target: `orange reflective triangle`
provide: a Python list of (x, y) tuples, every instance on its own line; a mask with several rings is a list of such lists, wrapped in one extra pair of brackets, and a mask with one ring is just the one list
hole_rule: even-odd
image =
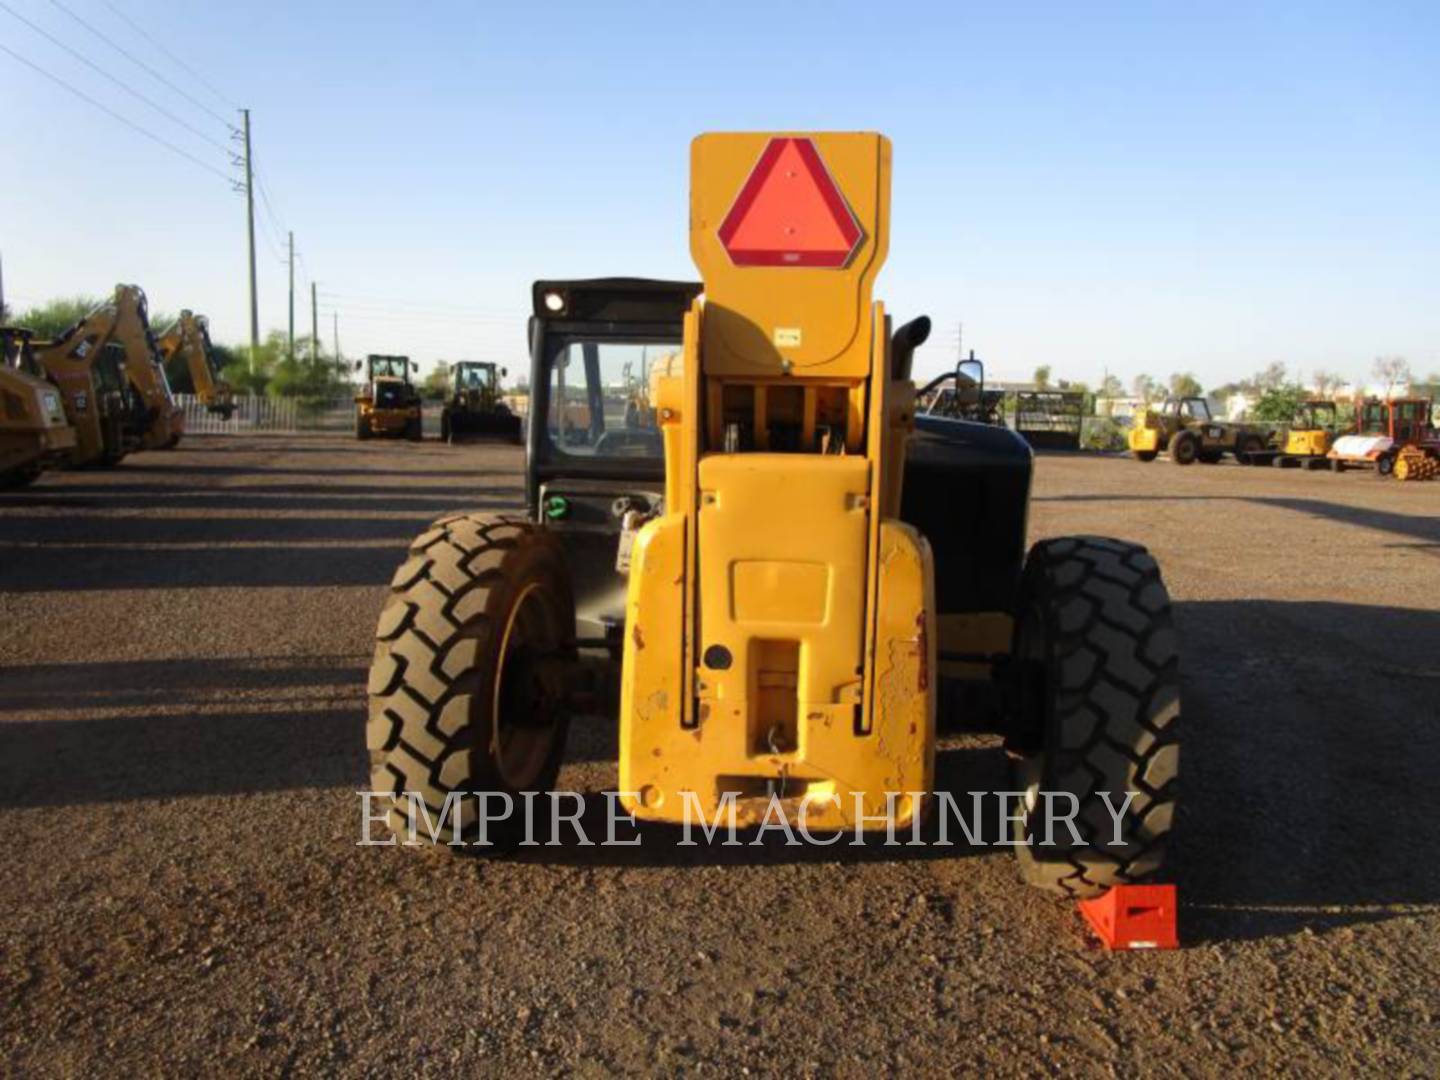
[(862, 231), (813, 143), (809, 138), (782, 137), (770, 140), (720, 228), (719, 239), (737, 266), (773, 266), (844, 267), (862, 240)]

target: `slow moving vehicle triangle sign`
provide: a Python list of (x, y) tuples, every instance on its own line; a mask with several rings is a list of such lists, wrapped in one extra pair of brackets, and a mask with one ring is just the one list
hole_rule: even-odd
[(837, 268), (846, 266), (864, 238), (861, 228), (810, 138), (777, 137), (770, 140), (719, 229), (719, 239), (735, 266)]

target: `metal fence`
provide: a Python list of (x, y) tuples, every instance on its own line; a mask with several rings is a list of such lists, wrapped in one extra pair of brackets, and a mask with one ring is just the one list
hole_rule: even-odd
[(236, 409), (229, 419), (210, 413), (195, 395), (179, 394), (175, 397), (185, 414), (185, 431), (189, 434), (251, 434), (344, 433), (354, 431), (354, 401), (351, 395), (326, 399), (278, 398), (251, 395), (235, 397)]

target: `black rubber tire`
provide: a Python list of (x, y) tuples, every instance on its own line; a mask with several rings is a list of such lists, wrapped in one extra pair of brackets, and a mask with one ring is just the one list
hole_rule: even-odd
[(418, 418), (407, 421), (404, 431), (404, 437), (407, 441), (418, 442), (422, 441), (423, 437), (423, 422)]
[(1205, 451), (1198, 454), (1198, 462), (1209, 465), (1215, 465), (1220, 463), (1224, 453), (1212, 451)]
[(19, 467), (0, 473), (0, 490), (16, 490), (30, 486), (41, 475), (42, 469), (38, 463)]
[[(1015, 848), (1022, 877), (1030, 884), (1077, 899), (1097, 895), (1117, 884), (1142, 882), (1161, 870), (1177, 804), (1180, 713), (1177, 644), (1169, 598), (1157, 564), (1143, 546), (1106, 538), (1077, 537), (1040, 541), (1030, 551), (1023, 574), (1014, 648), (1019, 684), (1007, 744), (1014, 766), (1014, 790), (1028, 793), (1011, 838), (1036, 842)], [(1051, 846), (1037, 846), (1044, 838), (1044, 801), (1037, 792), (1071, 793), (1079, 806), (1075, 824), (1081, 843), (1057, 820)], [(1103, 792), (1109, 792), (1117, 810), (1128, 791), (1135, 797), (1122, 818), (1120, 845), (1111, 845), (1115, 829)], [(1062, 814), (1064, 800), (1054, 800)]]
[[(532, 666), (508, 685), (501, 672), (517, 672), (527, 653), (510, 645), (512, 625), (523, 630), (521, 612), (533, 620), (546, 655), (573, 653), (574, 601), (562, 546), (551, 533), (526, 521), (473, 513), (442, 518), (412, 543), (409, 557), (392, 578), (391, 592), (379, 618), (369, 682), (369, 716), (366, 735), (371, 767), (371, 790), (391, 795), (387, 815), (391, 830), (404, 842), (411, 826), (409, 791), (419, 796), (437, 823), (451, 792), (506, 792), (515, 800), (516, 816), (485, 831), (492, 848), (512, 848), (524, 835), (518, 816), (523, 792), (552, 790), (561, 763), (568, 723), (562, 693), (538, 691), (541, 680)], [(497, 710), (501, 719), (518, 713), (544, 719), (528, 732), (512, 723), (509, 735), (530, 740), (523, 769), (506, 768), (502, 730), (496, 724)], [(466, 798), (458, 828), (453, 812), (441, 834), (444, 842), (476, 840), (477, 799)], [(499, 708), (502, 696), (528, 690), (534, 697), (506, 698), (510, 708)], [(424, 821), (419, 822), (419, 840), (430, 841)]]
[(1375, 466), (1375, 475), (1379, 478), (1387, 478), (1393, 474), (1396, 457), (1394, 454), (1384, 454), (1376, 459)]
[(1168, 449), (1170, 459), (1175, 465), (1187, 466), (1192, 464), (1198, 459), (1200, 451), (1200, 442), (1193, 432), (1187, 431), (1179, 431), (1169, 440)]
[(1263, 454), (1266, 449), (1265, 439), (1255, 435), (1242, 436), (1237, 444), (1236, 459), (1243, 464), (1255, 466), (1263, 463), (1263, 460), (1255, 455)]
[(452, 428), (449, 409), (442, 410), (440, 421), (440, 440), (448, 444), (452, 441)]
[(1132, 451), (1133, 456), (1137, 461), (1146, 463), (1154, 461), (1158, 455), (1158, 451), (1154, 450), (1144, 451), (1140, 450)]
[(366, 440), (370, 438), (372, 433), (368, 421), (358, 412), (356, 418), (355, 433), (358, 440)]

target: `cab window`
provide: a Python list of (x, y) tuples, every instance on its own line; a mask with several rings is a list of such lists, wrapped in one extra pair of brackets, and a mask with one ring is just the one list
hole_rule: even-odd
[(546, 430), (553, 446), (566, 455), (598, 457), (663, 457), (663, 444), (649, 396), (649, 374), (654, 363), (677, 350), (665, 343), (600, 341), (578, 338), (561, 341), (551, 361)]

